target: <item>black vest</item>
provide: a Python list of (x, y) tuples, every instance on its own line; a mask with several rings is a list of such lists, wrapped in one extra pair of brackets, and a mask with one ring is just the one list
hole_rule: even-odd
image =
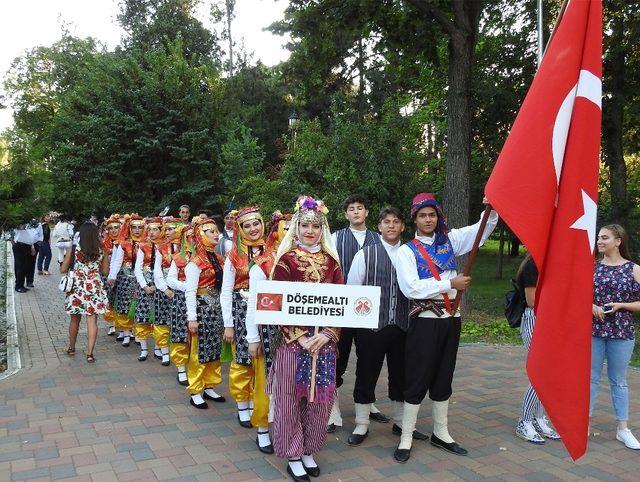
[(408, 331), (409, 321), (409, 302), (400, 289), (397, 279), (397, 273), (385, 248), (380, 242), (363, 248), (363, 252), (365, 264), (365, 285), (381, 287), (381, 295), (379, 319), (379, 324), (378, 328), (381, 329), (389, 325), (395, 325), (404, 331)]
[[(349, 228), (345, 228), (336, 232), (336, 247), (342, 269), (343, 276), (346, 282), (354, 256), (361, 249), (356, 239)], [(381, 242), (379, 234), (369, 230), (366, 230), (366, 236), (362, 248)]]

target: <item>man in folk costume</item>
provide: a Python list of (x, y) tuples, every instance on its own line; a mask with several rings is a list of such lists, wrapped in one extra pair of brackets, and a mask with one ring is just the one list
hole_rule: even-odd
[[(347, 279), (354, 256), (362, 248), (379, 242), (379, 234), (366, 228), (366, 219), (369, 213), (368, 202), (365, 197), (357, 194), (348, 196), (343, 204), (344, 216), (349, 222), (349, 226), (333, 233), (332, 238), (340, 260), (343, 276)], [(344, 374), (347, 368), (354, 337), (355, 329), (351, 328), (343, 328), (338, 346), (339, 355), (336, 372), (338, 389), (342, 384)], [(327, 431), (330, 433), (335, 431), (336, 427), (343, 424), (339, 403), (339, 392), (334, 401)], [(380, 422), (386, 423), (390, 420), (378, 410), (375, 406), (371, 404), (371, 418)]]
[(253, 392), (255, 381), (253, 365), (248, 350), (248, 343), (246, 337), (246, 323), (247, 303), (249, 291), (249, 271), (254, 262), (254, 258), (264, 253), (265, 239), (264, 241), (265, 227), (257, 205), (240, 209), (236, 218), (236, 230), (234, 244), (224, 263), (224, 273), (221, 297), (222, 311), (225, 329), (224, 340), (232, 344), (234, 358), (230, 364), (229, 379), (229, 387), (231, 395), (237, 404), (238, 412), (238, 421), (242, 427), (251, 428), (251, 415)]
[(188, 387), (187, 365), (189, 358), (187, 315), (186, 298), (185, 300), (186, 282), (185, 267), (189, 262), (194, 250), (193, 226), (185, 224), (183, 228), (179, 251), (174, 254), (167, 276), (167, 285), (174, 293), (172, 300), (170, 326), (169, 346), (170, 360), (178, 370), (177, 377), (178, 384)]
[(112, 257), (107, 284), (111, 286), (116, 285), (116, 323), (121, 330), (117, 339), (122, 341), (122, 346), (129, 347), (131, 335), (132, 337), (135, 288), (137, 283), (134, 271), (134, 266), (139, 244), (143, 241), (145, 222), (143, 218), (136, 213), (126, 217), (120, 232), (117, 246)]
[(155, 264), (156, 246), (164, 241), (163, 223), (161, 218), (157, 217), (146, 220), (146, 240), (139, 243), (134, 268), (134, 272), (138, 285), (136, 289), (136, 304), (134, 314), (134, 333), (136, 342), (140, 344), (140, 354), (137, 361), (145, 361), (148, 356), (148, 338), (153, 334), (154, 312), (153, 312), (156, 287), (153, 280), (153, 268)]
[(255, 375), (253, 398), (254, 409), (251, 418), (252, 425), (257, 428), (256, 444), (261, 452), (269, 454), (273, 453), (273, 447), (269, 434), (269, 422), (273, 422), (273, 412), (267, 392), (266, 382), (273, 363), (273, 348), (280, 338), (277, 328), (273, 325), (257, 326), (255, 320), (256, 286), (259, 281), (268, 279), (274, 266), (276, 251), (287, 232), (292, 218), (291, 214), (284, 215), (279, 211), (275, 211), (272, 216), (269, 226), (270, 233), (266, 241), (264, 254), (254, 257), (254, 263), (250, 270), (249, 277), (250, 290), (246, 321), (247, 334), (246, 338), (249, 344), (249, 353), (251, 357)]
[[(318, 477), (320, 470), (313, 456), (323, 447), (327, 437), (326, 429), (333, 400), (336, 393), (335, 371), (337, 354), (337, 344), (340, 334), (340, 328), (289, 326), (280, 325), (282, 341), (276, 348), (273, 377), (275, 386), (272, 390), (275, 406), (273, 443), (276, 456), (288, 459), (287, 473), (296, 481), (309, 481), (309, 475)], [(271, 279), (282, 281), (344, 284), (338, 256), (333, 245), (326, 217), (327, 210), (323, 202), (306, 196), (301, 196), (298, 200), (295, 213), (289, 230), (278, 250)]]
[(224, 227), (222, 231), (220, 241), (216, 249), (217, 253), (222, 255), (222, 256), (226, 257), (231, 250), (233, 246), (234, 227), (236, 224), (236, 218), (238, 211), (236, 210), (230, 210), (225, 212), (224, 219)]
[[(388, 207), (381, 210), (379, 217), (378, 229), (381, 234), (381, 242), (364, 247), (355, 256), (350, 268), (347, 285), (381, 286), (381, 301), (378, 329), (356, 329), (355, 341), (357, 360), (354, 393), (356, 427), (348, 440), (349, 445), (356, 446), (361, 444), (368, 434), (371, 403), (375, 402), (375, 388), (386, 356), (388, 371), (388, 396), (394, 403), (394, 422), (392, 432), (397, 435), (401, 435), (401, 429), (404, 400), (405, 356), (405, 337), (409, 324), (409, 302), (398, 286), (395, 264), (398, 250), (401, 246), (401, 237), (405, 227), (400, 210), (394, 207)], [(413, 439), (428, 440), (427, 435), (414, 430)]]
[[(102, 239), (102, 247), (104, 255), (107, 257), (110, 264), (114, 250), (117, 246), (117, 241), (123, 221), (119, 214), (112, 214), (104, 224), (104, 235)], [(108, 335), (113, 336), (116, 331), (116, 316), (115, 303), (116, 287), (113, 285), (109, 287), (105, 283), (109, 305), (109, 310), (105, 313), (104, 318), (109, 325)]]
[(222, 258), (214, 252), (219, 238), (219, 231), (214, 221), (208, 218), (201, 218), (194, 221), (193, 236), (193, 251), (189, 262), (184, 269), (186, 289), (185, 293), (190, 349), (187, 372), (189, 383), (187, 390), (191, 394), (190, 401), (191, 405), (200, 409), (209, 408), (206, 399), (216, 402), (224, 402), (225, 398), (217, 393), (214, 389), (222, 380), (220, 359), (222, 348), (223, 325), (219, 294), (222, 283)]
[[(410, 314), (411, 321), (406, 338), (406, 360), (403, 419), (401, 441), (393, 456), (399, 462), (405, 462), (409, 459), (413, 435), (420, 406), (427, 393), (433, 402), (432, 408), (433, 430), (430, 444), (458, 455), (466, 455), (467, 451), (458, 445), (448, 432), (448, 405), (452, 390), (452, 382), (461, 330), (461, 321), (459, 311), (454, 311), (453, 305), (457, 291), (466, 289), (470, 282), (470, 277), (458, 275), (455, 257), (471, 252), (481, 222), (463, 228), (449, 230), (441, 208), (432, 193), (420, 193), (414, 197), (410, 213), (416, 227), (416, 237), (398, 250), (396, 266), (399, 286), (404, 295), (411, 301)], [(496, 212), (491, 213), (481, 238), (482, 243), (488, 238), (499, 220)]]
[(168, 218), (163, 220), (164, 242), (156, 243), (155, 261), (153, 269), (153, 278), (156, 289), (154, 300), (154, 316), (153, 335), (156, 346), (154, 356), (162, 360), (162, 365), (167, 367), (170, 363), (170, 354), (169, 342), (170, 328), (173, 300), (175, 292), (167, 284), (168, 273), (175, 253), (180, 252), (180, 240), (184, 224), (180, 218)]

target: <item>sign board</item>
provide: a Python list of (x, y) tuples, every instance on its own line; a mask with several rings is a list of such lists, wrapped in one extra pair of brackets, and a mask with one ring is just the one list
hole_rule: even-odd
[(378, 328), (380, 299), (380, 286), (366, 286), (261, 280), (257, 283), (256, 292), (255, 320), (256, 324), (364, 328)]

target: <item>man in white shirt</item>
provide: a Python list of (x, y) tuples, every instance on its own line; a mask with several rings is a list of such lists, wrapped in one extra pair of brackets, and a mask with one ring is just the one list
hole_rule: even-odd
[[(376, 232), (366, 229), (366, 219), (369, 213), (367, 200), (363, 195), (355, 194), (347, 197), (343, 204), (345, 217), (349, 222), (349, 227), (339, 230), (332, 234), (332, 239), (340, 260), (343, 277), (347, 280), (352, 261), (357, 252), (362, 248), (379, 242), (380, 237)], [(339, 388), (343, 382), (343, 376), (347, 368), (354, 336), (354, 328), (342, 328), (338, 345), (338, 359), (336, 363), (336, 387)], [(342, 426), (343, 423), (339, 406), (339, 393), (337, 392), (332, 408), (327, 431), (331, 433), (335, 431), (337, 426)], [(389, 422), (389, 418), (384, 415), (372, 404), (371, 409), (371, 418), (377, 421), (385, 423)]]
[[(404, 407), (401, 441), (394, 454), (395, 459), (402, 463), (409, 460), (413, 434), (420, 406), (427, 393), (432, 401), (433, 432), (430, 444), (458, 455), (466, 455), (467, 451), (456, 443), (448, 431), (448, 402), (452, 392), (452, 382), (461, 330), (461, 321), (459, 311), (453, 307), (457, 291), (466, 289), (470, 282), (470, 277), (457, 274), (456, 257), (471, 252), (481, 222), (463, 228), (449, 230), (440, 206), (432, 193), (420, 193), (414, 197), (410, 214), (416, 226), (416, 237), (398, 250), (396, 266), (399, 286), (406, 297), (410, 299), (410, 325), (406, 340)], [(492, 211), (482, 235), (482, 243), (488, 238), (498, 222), (498, 214)]]
[(20, 226), (12, 232), (12, 249), (14, 257), (15, 285), (15, 291), (21, 293), (25, 293), (29, 290), (25, 286), (25, 282), (32, 288), (33, 284), (34, 271), (31, 272), (31, 277), (29, 280), (28, 275), (31, 263), (33, 257), (33, 265), (35, 271), (35, 257), (36, 253), (35, 244), (37, 241), (33, 226), (26, 224)]
[[(397, 252), (401, 245), (401, 237), (405, 227), (400, 210), (394, 207), (388, 207), (381, 210), (379, 217), (378, 229), (381, 234), (381, 242), (363, 248), (354, 256), (349, 273), (347, 284), (358, 285), (379, 286), (381, 290), (379, 324), (377, 329), (356, 329), (355, 334), (355, 342), (357, 358), (355, 387), (353, 395), (355, 404), (356, 420), (356, 427), (348, 439), (349, 445), (356, 446), (361, 444), (368, 435), (368, 431), (371, 406), (375, 400), (375, 389), (385, 357), (388, 365), (388, 396), (394, 403), (394, 424), (391, 432), (400, 436), (404, 399), (405, 355), (405, 337), (409, 322), (409, 302), (399, 288), (395, 268)], [(428, 440), (427, 436), (415, 430), (413, 439)]]

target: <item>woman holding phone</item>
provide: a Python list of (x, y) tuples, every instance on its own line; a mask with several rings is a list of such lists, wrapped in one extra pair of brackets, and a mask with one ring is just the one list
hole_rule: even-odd
[(628, 427), (628, 401), (627, 368), (633, 352), (635, 341), (634, 312), (640, 311), (640, 266), (630, 261), (627, 233), (620, 225), (612, 224), (600, 229), (597, 242), (598, 253), (603, 257), (597, 261), (594, 274), (594, 289), (591, 370), (590, 417), (596, 403), (598, 387), (605, 358), (607, 362), (607, 373), (610, 384), (612, 401), (617, 422), (616, 439), (630, 449), (639, 450), (640, 444)]

